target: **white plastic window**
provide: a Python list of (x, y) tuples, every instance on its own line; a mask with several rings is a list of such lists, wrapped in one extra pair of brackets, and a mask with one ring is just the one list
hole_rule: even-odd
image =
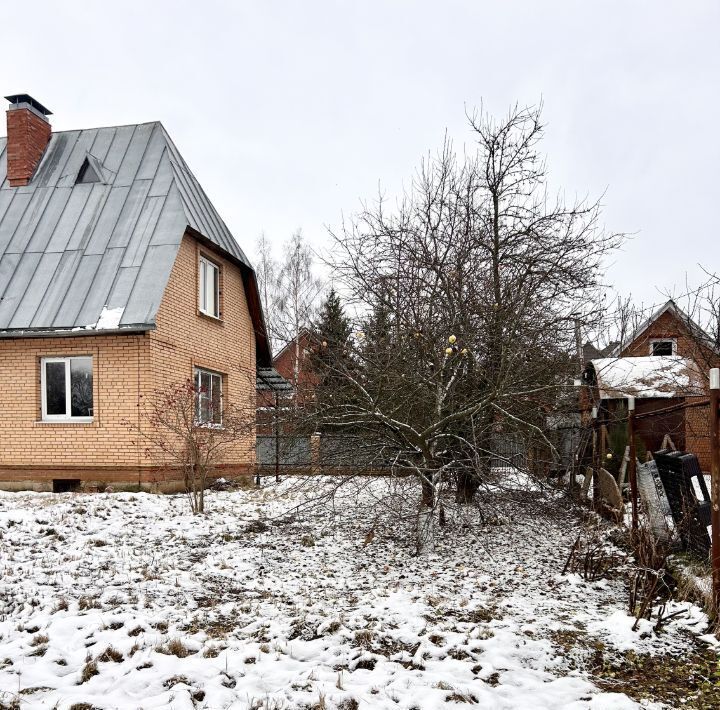
[(222, 374), (202, 369), (196, 367), (195, 373), (196, 407), (196, 420), (199, 424), (221, 426), (222, 422)]
[(47, 421), (92, 421), (94, 411), (93, 406), (93, 386), (92, 357), (50, 357), (41, 359), (42, 420)]
[(199, 309), (202, 313), (216, 318), (220, 318), (220, 270), (217, 265), (201, 256), (199, 262)]

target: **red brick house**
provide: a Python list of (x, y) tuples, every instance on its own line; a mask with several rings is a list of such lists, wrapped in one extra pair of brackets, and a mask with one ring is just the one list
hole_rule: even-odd
[[(635, 396), (637, 414), (669, 409), (676, 404), (704, 401), (708, 394), (708, 374), (710, 368), (720, 366), (720, 353), (708, 334), (674, 303), (671, 299), (613, 349), (587, 361), (583, 378), (586, 384), (583, 409), (586, 419), (593, 404), (609, 422), (629, 396)], [(637, 419), (638, 434), (648, 451), (659, 450), (667, 433), (676, 447), (696, 454), (704, 470), (709, 470), (709, 436), (707, 407), (680, 408), (656, 416)]]
[(230, 475), (250, 470), (255, 464), (255, 369), (272, 365), (253, 268), (159, 122), (52, 133), (47, 109), (28, 95), (13, 95), (7, 115), (7, 138), (0, 138), (0, 368), (5, 384), (0, 393), (0, 488), (48, 490), (96, 486), (101, 483), (155, 490), (175, 488), (178, 474), (160, 468), (144, 455), (143, 444), (127, 423), (142, 425), (139, 404), (154, 391), (191, 379), (203, 389), (196, 413), (200, 422), (220, 426), (225, 409), (238, 404), (248, 413), (248, 432), (221, 464)]

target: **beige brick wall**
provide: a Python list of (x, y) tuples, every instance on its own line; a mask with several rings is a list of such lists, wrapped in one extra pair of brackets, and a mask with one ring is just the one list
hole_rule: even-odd
[[(154, 385), (147, 397), (153, 396), (153, 390), (160, 390), (192, 378), (195, 366), (221, 373), (223, 377), (223, 404), (229, 413), (247, 418), (248, 423), (247, 432), (232, 450), (226, 452), (225, 465), (247, 469), (255, 463), (255, 428), (256, 390), (255, 341), (254, 330), (245, 295), (242, 277), (239, 268), (201, 245), (191, 237), (185, 236), (158, 314), (156, 331), (149, 333)], [(220, 320), (209, 317), (198, 312), (198, 259), (201, 254), (221, 267), (221, 299)]]
[[(200, 247), (194, 238), (185, 235), (159, 310), (156, 330), (141, 335), (0, 339), (0, 374), (4, 383), (0, 390), (0, 430), (3, 436), (0, 451), (0, 488), (49, 488), (54, 478), (80, 478), (85, 485), (101, 481), (160, 488), (175, 476), (158, 468), (158, 458), (146, 454), (147, 447), (127, 424), (142, 422), (138, 403), (152, 397), (154, 391), (191, 378), (196, 365), (223, 373), (225, 405), (242, 407), (249, 415), (248, 433), (222, 462), (231, 474), (244, 471), (254, 464), (255, 340), (239, 268), (209, 251), (203, 252), (222, 267), (222, 309), (220, 321), (199, 315), (197, 308), (197, 260)], [(90, 354), (93, 358), (94, 417), (92, 423), (46, 423), (41, 421), (40, 358), (50, 356), (73, 356)]]

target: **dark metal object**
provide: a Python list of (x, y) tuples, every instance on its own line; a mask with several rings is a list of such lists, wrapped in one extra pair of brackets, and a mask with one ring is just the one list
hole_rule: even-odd
[(3, 97), (13, 105), (28, 104), (38, 112), (46, 116), (52, 115), (52, 112), (28, 94), (16, 94)]
[(638, 530), (638, 493), (636, 463), (635, 426), (635, 404), (634, 397), (629, 404), (627, 428), (628, 435), (629, 451), (628, 472), (631, 494), (632, 518), (632, 531), (635, 535)]
[[(710, 498), (702, 471), (701, 470), (696, 455), (678, 451), (662, 450), (653, 454), (675, 523), (685, 548), (706, 557), (710, 549), (710, 539), (707, 529), (711, 522), (711, 511)], [(703, 499), (697, 497), (693, 483), (694, 478)]]
[(713, 598), (716, 614), (720, 607), (720, 438), (720, 389), (718, 389), (718, 374), (716, 370), (711, 372), (710, 409), (711, 477), (711, 520), (712, 528), (711, 533)]
[(281, 375), (275, 368), (269, 367), (257, 367), (256, 387), (258, 391), (262, 391), (285, 392), (289, 392), (293, 390), (292, 384)]

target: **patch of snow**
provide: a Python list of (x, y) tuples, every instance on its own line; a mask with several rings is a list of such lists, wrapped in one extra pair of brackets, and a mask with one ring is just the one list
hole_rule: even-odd
[[(601, 691), (586, 674), (569, 666), (565, 650), (553, 641), (553, 633), (588, 634), (612, 648), (654, 653), (685, 653), (691, 647), (686, 628), (704, 633), (708, 618), (688, 603), (687, 623), (672, 619), (661, 636), (631, 632), (633, 620), (624, 613), (627, 593), (621, 578), (589, 583), (576, 574), (559, 575), (578, 524), (569, 512), (527, 515), (527, 503), (500, 502), (484, 523), (473, 506), (448, 513), (448, 522), (431, 555), (415, 557), (406, 541), (411, 525), (383, 513), (377, 504), (406, 482), (358, 478), (343, 488), (336, 503), (308, 505), (307, 481), (297, 477), (273, 488), (207, 493), (207, 516), (191, 516), (186, 497), (128, 493), (92, 494), (0, 493), (0, 703), (21, 697), (23, 707), (66, 709), (76, 702), (103, 708), (295, 708), (316, 706), (322, 697), (330, 710), (354, 698), (361, 710), (459, 708), (464, 697), (480, 708), (554, 710), (622, 710), (641, 707), (624, 694)], [(88, 658), (97, 660), (97, 676), (81, 678)], [(187, 654), (167, 655), (168, 643), (179, 639)], [(535, 509), (543, 493), (533, 490), (531, 506)], [(105, 651), (110, 647), (119, 653), (114, 661)]]
[(624, 357), (595, 359), (591, 361), (596, 373), (601, 399), (617, 399), (633, 396), (637, 398), (666, 398), (698, 394), (702, 394), (702, 376), (694, 361), (678, 356), (646, 356), (644, 357)]
[(88, 326), (89, 328), (93, 328), (96, 330), (112, 330), (118, 328), (124, 312), (124, 307), (118, 307), (113, 309), (109, 309), (105, 305), (95, 326)]

